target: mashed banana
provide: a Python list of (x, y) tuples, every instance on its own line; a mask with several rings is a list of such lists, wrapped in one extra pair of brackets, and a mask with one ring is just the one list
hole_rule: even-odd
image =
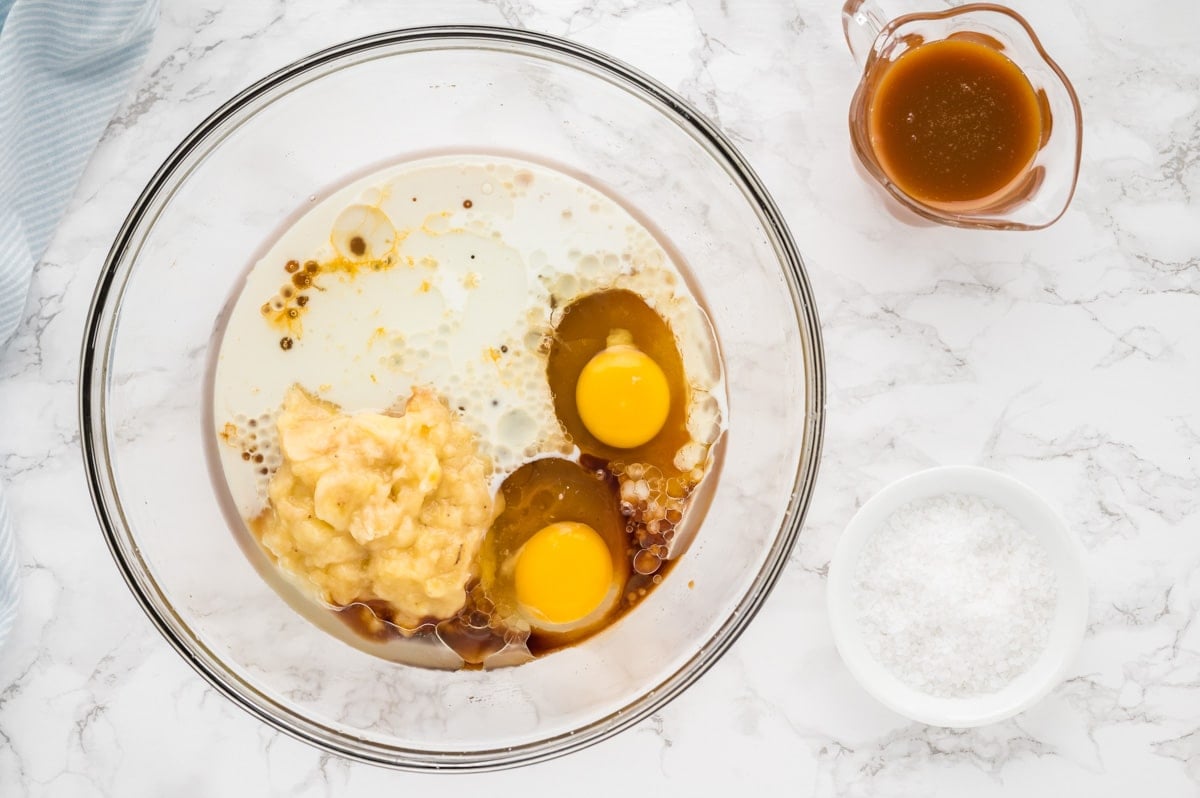
[(283, 462), (269, 483), (269, 508), (255, 523), (263, 545), (288, 572), (311, 581), (330, 605), (341, 606), (360, 600), (381, 599), (392, 605), (398, 625), (413, 627), (425, 619), (450, 617), (465, 604), (465, 585), (475, 574), (478, 549), (495, 513), (488, 484), (492, 465), (479, 452), (473, 435), (435, 394), (426, 389), (414, 389), (402, 416), (367, 413), (345, 416), (337, 406), (319, 400), (295, 386), (287, 394), (277, 425)]

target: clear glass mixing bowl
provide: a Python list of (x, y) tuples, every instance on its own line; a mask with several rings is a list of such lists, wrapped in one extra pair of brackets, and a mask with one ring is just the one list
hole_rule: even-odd
[[(805, 270), (780, 213), (749, 166), (721, 133), (676, 95), (631, 68), (587, 48), (546, 36), (504, 29), (459, 27), (404, 30), (368, 37), (323, 51), (265, 78), (225, 104), (193, 132), (160, 168), (130, 213), (109, 254), (87, 323), (81, 369), (81, 423), (86, 465), (101, 526), (129, 587), (164, 637), (213, 686), (257, 717), (324, 750), (368, 762), (410, 769), (487, 769), (530, 763), (589, 745), (645, 718), (697, 679), (733, 642), (767, 596), (797, 538), (813, 488), (822, 438), (824, 381), (818, 322)], [(206, 464), (205, 372), (219, 320), (248, 265), (289, 219), (326, 191), (381, 164), (434, 150), (502, 150), (550, 161), (583, 174), (651, 221), (685, 258), (710, 312), (724, 350), (730, 405), (724, 466), (697, 539), (662, 585), (628, 617), (585, 643), (518, 667), (487, 671), (448, 671), (410, 667), (379, 659), (335, 638), (296, 610), (260, 573), (253, 552), (243, 551), (225, 519)]]

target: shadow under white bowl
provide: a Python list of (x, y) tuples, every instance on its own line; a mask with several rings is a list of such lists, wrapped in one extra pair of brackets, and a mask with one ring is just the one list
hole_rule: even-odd
[[(1008, 718), (1034, 705), (1062, 681), (1078, 652), (1087, 625), (1088, 593), (1083, 546), (1051, 506), (1022, 482), (994, 471), (973, 466), (945, 466), (922, 471), (892, 483), (865, 503), (842, 534), (830, 566), (827, 585), (829, 614), (834, 640), (843, 661), (859, 683), (880, 702), (904, 716), (931, 725), (961, 728), (980, 726)], [(1007, 510), (1044, 545), (1058, 580), (1057, 603), (1046, 646), (1030, 668), (997, 692), (963, 697), (937, 697), (920, 691), (901, 681), (871, 654), (864, 641), (854, 601), (853, 583), (860, 556), (867, 542), (892, 513), (911, 502), (946, 494), (964, 494), (984, 498)]]

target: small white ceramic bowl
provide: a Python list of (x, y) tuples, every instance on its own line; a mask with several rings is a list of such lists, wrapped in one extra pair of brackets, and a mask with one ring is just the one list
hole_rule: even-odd
[[(865, 503), (846, 528), (838, 544), (828, 574), (828, 606), (834, 641), (844, 662), (861, 685), (886, 707), (917, 721), (938, 726), (964, 728), (978, 726), (1006, 719), (1032, 706), (1063, 680), (1081, 645), (1088, 616), (1088, 589), (1081, 543), (1057, 513), (1045, 501), (1024, 484), (1008, 476), (984, 468), (965, 466), (945, 466), (919, 472), (892, 483)], [(955, 698), (930, 696), (903, 683), (872, 656), (863, 639), (852, 595), (853, 579), (864, 544), (893, 512), (913, 501), (946, 494), (966, 494), (985, 498), (1006, 509), (1045, 545), (1058, 579), (1058, 601), (1046, 648), (1030, 669), (999, 691), (985, 695)]]

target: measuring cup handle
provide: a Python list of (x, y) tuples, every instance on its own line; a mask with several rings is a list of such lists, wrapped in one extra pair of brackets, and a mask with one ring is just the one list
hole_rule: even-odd
[[(845, 0), (842, 10), (842, 24), (847, 45), (856, 63), (860, 68), (864, 67), (875, 42), (883, 28), (899, 17), (931, 10), (931, 6), (935, 9), (952, 7), (948, 0), (883, 0), (883, 6), (876, 0)], [(963, 10), (971, 6), (956, 6)]]
[(846, 0), (842, 10), (842, 24), (847, 45), (856, 63), (860, 68), (864, 67), (869, 53), (878, 35), (888, 21), (888, 17), (874, 0)]

